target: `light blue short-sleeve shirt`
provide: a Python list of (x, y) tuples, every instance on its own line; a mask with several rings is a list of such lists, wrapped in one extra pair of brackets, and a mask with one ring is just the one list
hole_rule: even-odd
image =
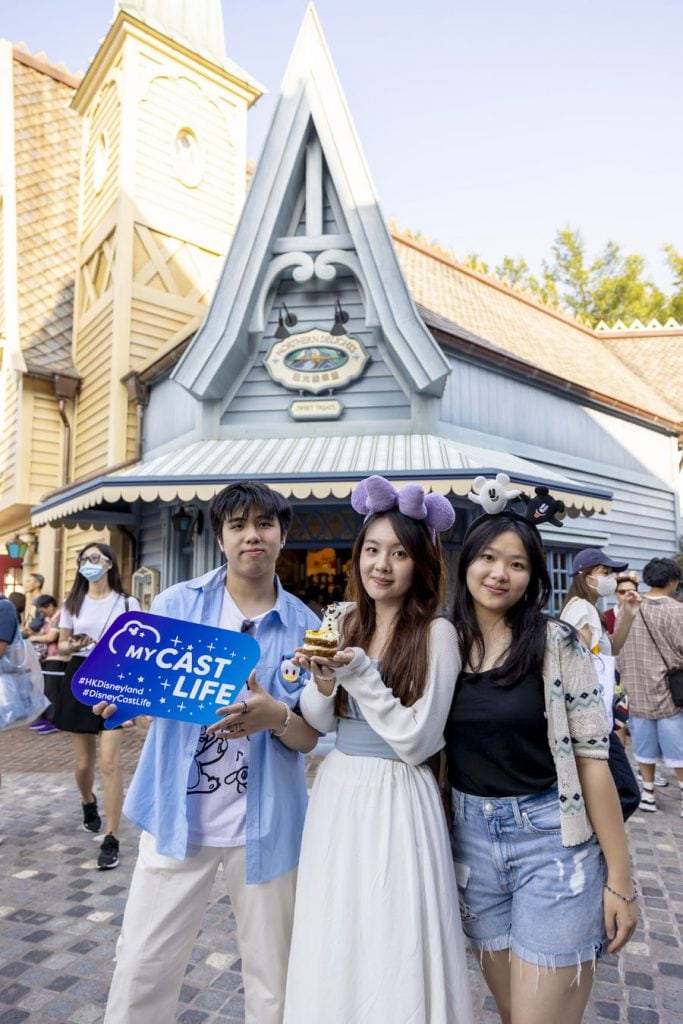
[[(249, 781), (247, 791), (246, 842), (246, 883), (257, 883), (276, 878), (296, 868), (307, 801), (303, 757), (264, 731), (251, 736)], [(171, 720), (155, 719), (151, 726), (124, 804), (125, 815), (155, 838), (158, 854), (184, 859), (188, 845), (187, 794), (188, 780), (200, 732), (200, 726)], [(273, 609), (259, 622), (254, 635), (262, 651), (256, 670), (260, 685), (275, 698), (297, 708), (303, 681), (285, 683), (280, 672), (281, 659), (302, 644), (305, 630), (319, 628), (319, 619), (297, 598), (285, 591), (276, 577), (277, 598)], [(219, 625), (226, 574), (225, 565), (196, 579), (174, 585), (156, 597), (150, 610), (155, 614), (210, 625)]]

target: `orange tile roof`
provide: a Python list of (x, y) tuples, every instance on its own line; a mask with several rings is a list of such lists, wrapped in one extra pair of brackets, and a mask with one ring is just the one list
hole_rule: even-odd
[(18, 290), (20, 338), (29, 370), (75, 373), (71, 357), (74, 283), (76, 256), (81, 120), (69, 107), (77, 79), (62, 68), (51, 66), (40, 57), (34, 57), (15, 46), (13, 63), (14, 81)]
[(536, 368), (562, 382), (569, 382), (596, 399), (603, 395), (614, 404), (627, 405), (648, 415), (677, 424), (682, 420), (680, 403), (674, 404), (668, 391), (661, 392), (643, 373), (641, 366), (633, 366), (619, 357), (613, 344), (591, 329), (561, 312), (545, 307), (527, 295), (513, 290), (498, 280), (484, 275), (458, 262), (438, 247), (431, 247), (409, 233), (393, 231), (392, 236), (399, 261), (414, 301), (432, 313), (431, 325), (455, 336), (460, 335), (483, 348)]
[(603, 344), (622, 362), (641, 377), (647, 384), (661, 395), (679, 411), (679, 418), (683, 419), (683, 329), (679, 333), (671, 332), (635, 332), (631, 334), (624, 332), (601, 337)]

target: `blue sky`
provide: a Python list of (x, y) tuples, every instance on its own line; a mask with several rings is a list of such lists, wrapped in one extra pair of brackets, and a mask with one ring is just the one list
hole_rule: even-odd
[[(683, 133), (681, 129), (683, 6), (681, 0), (425, 0), (317, 0), (317, 9), (354, 118), (385, 215), (464, 255), (474, 250), (493, 265), (505, 255), (525, 256), (535, 270), (548, 252), (557, 227), (579, 227), (593, 254), (609, 240), (646, 256), (651, 274), (668, 291), (671, 283), (660, 248), (669, 241), (683, 252)], [(249, 154), (257, 158), (305, 6), (304, 0), (223, 0), (227, 54), (270, 89), (249, 114)], [(25, 41), (32, 53), (44, 50), (53, 62), (63, 60), (72, 71), (86, 68), (107, 28), (114, 0), (26, 0), (0, 6), (0, 37)]]

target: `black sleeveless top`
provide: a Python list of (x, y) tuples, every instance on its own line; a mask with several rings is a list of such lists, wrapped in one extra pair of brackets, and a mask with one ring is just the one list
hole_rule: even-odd
[(556, 769), (548, 744), (543, 681), (540, 673), (530, 673), (513, 686), (494, 686), (490, 670), (478, 673), (461, 673), (458, 680), (445, 732), (450, 782), (453, 787), (466, 793), (482, 797), (500, 797), (519, 796), (545, 791), (556, 781)]

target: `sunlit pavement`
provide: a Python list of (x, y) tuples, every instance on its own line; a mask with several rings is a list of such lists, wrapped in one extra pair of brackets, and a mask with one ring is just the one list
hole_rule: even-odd
[[(125, 820), (121, 830), (121, 863), (114, 871), (100, 872), (95, 865), (100, 838), (81, 829), (80, 803), (71, 772), (69, 738), (61, 734), (42, 736), (19, 729), (0, 733), (0, 836), (0, 1024), (51, 1021), (61, 1024), (94, 1024), (102, 1020), (113, 964), (113, 956), (136, 852), (137, 830)], [(672, 772), (670, 787), (655, 791), (660, 809), (657, 814), (636, 814), (629, 824), (631, 849), (641, 894), (641, 924), (622, 961), (623, 980), (615, 957), (601, 961), (585, 1022), (617, 1021), (629, 1024), (683, 1024), (683, 821), (680, 817), (680, 794)], [(233, 917), (218, 875), (184, 982), (176, 1019), (184, 1024), (208, 1024), (243, 1021), (243, 999)], [(478, 1024), (494, 1024), (499, 1019), (480, 979), (477, 965), (470, 961)], [(132, 774), (143, 739), (143, 730), (135, 728), (125, 735), (123, 760), (126, 779)], [(309, 759), (307, 773), (312, 780), (319, 759)]]

